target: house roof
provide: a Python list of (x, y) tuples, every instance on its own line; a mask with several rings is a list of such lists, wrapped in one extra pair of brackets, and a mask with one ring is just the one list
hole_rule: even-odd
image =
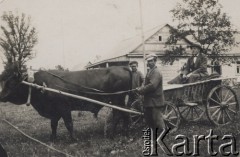
[[(112, 51), (112, 52), (108, 57), (108, 59), (116, 57), (125, 55), (130, 53), (134, 53), (134, 50), (138, 48), (138, 47), (142, 45), (142, 36), (143, 35), (139, 34), (135, 36), (124, 40), (117, 45)], [(163, 24), (165, 25), (160, 25), (153, 28), (144, 32), (144, 42), (154, 35), (158, 32), (162, 30), (165, 27), (169, 27), (171, 29), (176, 29), (174, 28), (168, 24)], [(190, 40), (186, 38), (183, 38), (183, 40), (187, 42), (188, 44), (192, 44), (194, 43)]]
[[(90, 66), (99, 65), (97, 64), (105, 63), (107, 61), (111, 61), (111, 59), (112, 59), (125, 56), (134, 50), (142, 44), (142, 35), (140, 34), (137, 35), (126, 39), (121, 41), (111, 52), (111, 53), (104, 57), (103, 57), (101, 61), (94, 63), (90, 65), (87, 65), (86, 68), (88, 68)], [(145, 38), (144, 36), (145, 42), (148, 39), (158, 31), (165, 26), (169, 24), (163, 24), (165, 25), (160, 25), (153, 28), (144, 32)]]
[[(101, 61), (94, 63), (90, 64), (92, 65), (87, 65), (86, 68), (91, 67), (95, 65), (101, 64), (107, 62), (108, 60), (108, 62), (115, 59), (115, 58), (127, 56), (128, 54), (130, 55), (134, 55), (129, 53), (131, 53), (140, 46), (142, 45), (142, 35), (140, 34), (137, 35), (126, 39), (121, 41), (111, 52), (111, 53), (104, 57), (103, 57)], [(148, 40), (151, 37), (166, 26), (170, 28), (171, 29), (173, 29), (173, 27), (168, 24), (163, 24), (165, 25), (160, 25), (148, 30), (144, 32), (144, 41)], [(188, 43), (192, 43), (185, 38), (184, 41), (185, 39)], [(141, 54), (135, 54), (138, 55), (143, 55)]]
[[(134, 50), (138, 48), (138, 47), (142, 45), (142, 35), (140, 34), (137, 35), (126, 39), (120, 42), (111, 52), (111, 53), (104, 57), (103, 57), (101, 61), (87, 65), (86, 68), (90, 67), (104, 63), (114, 61), (118, 58), (127, 58), (128, 54), (130, 56), (134, 55), (135, 56), (141, 56), (143, 55), (142, 52), (136, 53), (134, 53)], [(165, 25), (160, 25), (153, 28), (144, 32), (144, 42), (154, 35), (159, 31), (165, 27), (169, 27), (170, 29), (175, 30), (175, 28), (168, 24), (163, 24)], [(196, 43), (196, 41), (193, 37), (189, 36), (184, 37), (182, 39), (190, 45)], [(234, 55), (232, 56), (239, 55), (239, 47), (233, 47), (231, 51), (227, 54), (230, 55)], [(236, 41), (240, 42), (240, 34), (239, 32), (236, 36)], [(164, 53), (165, 52), (159, 52), (158, 54), (160, 55)]]
[[(139, 34), (138, 35), (131, 37), (121, 41), (116, 47), (112, 49), (110, 54), (108, 54), (107, 58), (103, 59), (104, 60), (118, 57), (123, 56), (131, 52), (141, 45), (142, 45), (142, 36), (143, 35)], [(164, 24), (166, 25), (160, 25), (153, 28), (144, 32), (144, 41), (146, 41), (148, 39), (158, 31), (162, 28), (168, 24)]]
[[(143, 35), (139, 34), (135, 36), (124, 40), (121, 42), (119, 44), (113, 51), (113, 52), (112, 56), (113, 54), (116, 58), (117, 55), (125, 55), (132, 52), (133, 51), (141, 45), (142, 45), (142, 36)], [(161, 29), (165, 26), (167, 25), (165, 24), (166, 25), (161, 25), (153, 28), (149, 30), (144, 32), (144, 41), (146, 41), (148, 39)]]

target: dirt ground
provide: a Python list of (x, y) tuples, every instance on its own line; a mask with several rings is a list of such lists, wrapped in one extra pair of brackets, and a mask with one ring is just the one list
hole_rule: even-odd
[[(74, 128), (78, 141), (73, 143), (69, 138), (67, 131), (62, 120), (60, 120), (58, 128), (58, 140), (53, 144), (51, 144), (49, 139), (51, 131), (50, 124), (50, 120), (42, 117), (30, 106), (23, 105), (19, 106), (8, 103), (0, 103), (0, 142), (7, 152), (9, 157), (65, 157), (66, 155), (53, 151), (27, 138), (3, 121), (2, 118), (7, 120), (16, 126), (21, 130), (32, 137), (45, 143), (51, 145), (55, 148), (73, 156), (88, 156), (92, 157), (113, 156), (143, 156), (142, 153), (143, 148), (142, 129), (147, 126), (142, 125), (140, 128), (131, 129), (131, 133), (129, 139), (120, 135), (121, 131), (121, 127), (118, 127), (117, 136), (113, 139), (104, 138), (104, 125), (106, 117), (110, 110), (104, 107), (100, 112), (97, 120), (94, 118), (92, 113), (86, 112), (81, 112), (80, 117), (76, 111), (72, 112), (74, 123)], [(163, 141), (170, 147), (178, 142), (175, 138), (176, 136), (181, 134), (189, 138), (189, 144), (190, 150), (193, 150), (193, 135), (203, 135), (208, 136), (210, 129), (213, 129), (213, 134), (218, 135), (220, 140), (214, 142), (214, 149), (216, 152), (223, 141), (221, 139), (223, 135), (231, 135), (236, 139), (237, 145), (237, 150), (239, 150), (240, 124), (239, 122), (240, 118), (239, 114), (235, 121), (232, 123), (222, 127), (214, 127), (205, 116), (197, 122), (191, 123), (181, 123), (180, 128), (174, 133), (168, 134)], [(200, 156), (209, 156), (208, 154), (207, 141), (200, 141), (199, 146)], [(161, 148), (158, 148), (159, 156), (169, 156), (163, 153)], [(240, 90), (237, 90), (237, 92), (240, 101)]]

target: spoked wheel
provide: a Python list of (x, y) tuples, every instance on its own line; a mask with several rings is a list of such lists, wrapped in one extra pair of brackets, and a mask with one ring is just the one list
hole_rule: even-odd
[[(143, 118), (145, 118), (141, 115), (134, 114), (130, 114), (130, 127), (134, 127), (140, 123), (143, 124)], [(134, 110), (139, 112), (143, 112), (143, 108), (142, 101), (141, 99), (138, 99), (134, 101), (131, 105), (131, 110)]]
[(219, 85), (212, 89), (209, 94), (207, 100), (207, 113), (209, 118), (214, 124), (219, 125), (224, 125), (229, 123), (234, 120), (239, 110), (239, 107), (237, 97), (235, 92), (231, 87), (224, 85)]
[(171, 131), (176, 131), (178, 129), (180, 122), (180, 118), (178, 113), (174, 106), (170, 103), (167, 103), (165, 106), (165, 108), (163, 112), (163, 117), (166, 127), (171, 129)]
[(206, 110), (206, 107), (202, 104), (204, 103), (191, 102), (193, 103), (188, 102), (190, 103), (185, 103), (181, 105), (180, 105), (177, 107), (180, 115), (183, 120), (192, 122), (194, 121), (198, 121), (204, 114)]

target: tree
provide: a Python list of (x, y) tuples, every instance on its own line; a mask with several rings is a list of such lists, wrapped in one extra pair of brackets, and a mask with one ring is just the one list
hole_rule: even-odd
[(10, 68), (16, 67), (20, 70), (22, 70), (27, 67), (26, 66), (26, 62), (31, 59), (33, 58), (32, 50), (37, 43), (38, 40), (37, 35), (36, 28), (32, 26), (31, 25), (31, 18), (29, 17), (25, 17), (27, 16), (23, 13), (19, 16), (20, 15), (15, 15), (11, 12), (4, 12), (2, 16), (1, 17), (5, 25), (1, 25), (1, 29), (3, 32), (2, 36), (0, 38), (0, 45), (4, 54), (6, 60), (4, 60), (5, 67), (5, 71), (6, 70)]
[[(166, 43), (167, 45), (176, 44), (179, 38), (184, 38), (189, 37), (193, 39), (193, 43), (199, 45), (203, 49), (203, 53), (207, 54), (211, 58), (223, 61), (221, 57), (231, 50), (232, 46), (237, 46), (239, 43), (235, 41), (235, 35), (237, 34), (237, 30), (233, 28), (232, 24), (231, 24), (229, 16), (225, 13), (222, 12), (222, 7), (217, 0), (182, 0), (182, 3), (178, 3), (174, 9), (170, 11), (173, 16), (173, 20), (178, 22), (177, 28), (171, 31), (171, 34)], [(171, 56), (178, 55), (182, 55), (186, 53), (185, 49), (180, 49), (183, 51), (179, 52), (179, 49), (171, 49)], [(171, 57), (166, 52), (165, 62), (171, 62)]]
[(67, 67), (66, 70), (62, 65), (59, 65), (55, 66), (55, 69), (61, 71), (69, 71)]

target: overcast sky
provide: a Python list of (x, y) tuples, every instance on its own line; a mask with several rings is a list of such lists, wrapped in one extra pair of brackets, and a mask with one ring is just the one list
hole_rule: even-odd
[[(0, 0), (0, 16), (5, 11), (16, 11), (20, 13), (24, 12), (32, 17), (32, 25), (36, 27), (38, 32), (39, 41), (35, 48), (36, 56), (28, 65), (32, 65), (36, 69), (42, 67), (47, 68), (53, 68), (57, 65), (61, 65), (70, 69), (70, 70), (77, 66), (85, 66), (88, 61), (93, 61), (97, 55), (106, 56), (120, 41), (140, 33), (140, 30), (135, 28), (140, 27), (139, 0)], [(152, 28), (156, 26), (165, 24), (167, 23), (172, 24), (171, 14), (169, 12), (176, 4), (180, 0), (142, 0), (143, 22), (144, 29)], [(240, 28), (240, 19), (239, 12), (240, 0), (220, 0), (224, 10), (231, 18), (233, 24), (238, 28)], [(0, 71), (4, 68), (0, 60)], [(2, 51), (0, 53), (1, 57), (3, 57)]]

